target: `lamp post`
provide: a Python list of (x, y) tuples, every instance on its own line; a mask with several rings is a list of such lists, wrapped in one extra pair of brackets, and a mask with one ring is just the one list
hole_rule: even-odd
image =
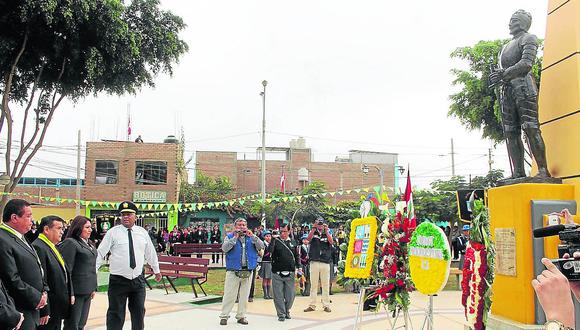
[[(373, 167), (378, 171), (380, 178), (380, 197), (381, 199), (383, 194), (384, 178), (384, 170), (380, 167), (376, 165), (370, 165)], [(369, 170), (369, 169), (368, 165), (364, 164), (362, 168), (363, 172), (363, 173), (368, 174)]]
[[(397, 171), (401, 174), (398, 176), (395, 174), (395, 178), (397, 179), (397, 178), (402, 176), (404, 174), (405, 170), (404, 166), (399, 165), (395, 165), (395, 172)], [(396, 180), (395, 186), (400, 192), (400, 187), (399, 180)]]
[(261, 223), (264, 229), (266, 226), (265, 206), (266, 194), (266, 172), (265, 149), (265, 136), (266, 122), (265, 118), (266, 104), (266, 92), (267, 80), (262, 81), (263, 90), (260, 94), (262, 97), (263, 112), (262, 123), (262, 148), (261, 171), (261, 182), (262, 212), (262, 216)]

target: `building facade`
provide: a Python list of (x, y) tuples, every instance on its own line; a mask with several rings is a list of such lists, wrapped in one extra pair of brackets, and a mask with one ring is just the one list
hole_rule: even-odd
[[(266, 167), (266, 192), (281, 191), (281, 176), (285, 175), (285, 192), (292, 192), (299, 191), (311, 182), (317, 180), (324, 182), (328, 191), (337, 191), (376, 186), (381, 184), (381, 172), (383, 179), (383, 185), (387, 187), (387, 191), (394, 191), (398, 181), (398, 171), (396, 171), (398, 155), (394, 153), (390, 153), (355, 150), (350, 150), (348, 158), (336, 158), (334, 162), (319, 162), (313, 161), (312, 150), (299, 143), (288, 148), (267, 148)], [(239, 159), (237, 152), (207, 151), (196, 151), (196, 173), (202, 173), (211, 177), (224, 176), (229, 177), (236, 188), (238, 194), (243, 195), (261, 192), (261, 161)], [(277, 160), (268, 159), (268, 154), (278, 154)]]

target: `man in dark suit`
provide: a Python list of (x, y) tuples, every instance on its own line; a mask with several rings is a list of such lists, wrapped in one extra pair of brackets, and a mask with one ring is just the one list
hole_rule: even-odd
[(24, 319), (23, 314), (17, 311), (14, 302), (7, 292), (1, 280), (0, 281), (0, 329), (19, 329)]
[(48, 296), (48, 305), (40, 310), (40, 329), (55, 330), (62, 328), (62, 320), (68, 317), (70, 310), (70, 305), (74, 304), (74, 297), (69, 272), (66, 268), (64, 260), (55, 245), (60, 242), (64, 228), (64, 220), (57, 216), (50, 215), (41, 219), (40, 225), (38, 227), (39, 236), (32, 244), (37, 252), (43, 268), (49, 289)]
[(47, 305), (47, 294), (48, 288), (44, 282), (43, 273), (40, 261), (34, 249), (25, 241), (24, 234), (31, 230), (32, 220), (32, 210), (29, 203), (21, 199), (11, 199), (4, 208), (3, 217), (4, 223), (0, 225), (0, 277), (4, 284), (9, 295), (13, 298), (17, 310), (24, 314), (24, 321), (20, 328), (24, 330), (35, 329), (39, 324), (39, 310)]

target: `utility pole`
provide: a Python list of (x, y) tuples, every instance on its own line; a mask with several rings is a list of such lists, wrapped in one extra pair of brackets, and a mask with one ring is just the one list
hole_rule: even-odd
[(451, 162), (452, 176), (455, 176), (455, 160), (454, 145), (453, 138), (451, 138)]
[(488, 150), (488, 156), (489, 172), (493, 171), (492, 170), (492, 166), (493, 162), (492, 157), (492, 150), (490, 147)]
[(81, 130), (78, 130), (77, 152), (77, 168), (76, 189), (76, 200), (77, 200), (75, 212), (76, 216), (80, 215), (80, 210), (81, 188), (81, 177), (80, 179), (81, 173)]
[(262, 208), (262, 216), (261, 223), (264, 229), (266, 228), (265, 201), (266, 203), (266, 172), (265, 149), (265, 138), (266, 122), (265, 117), (266, 105), (266, 91), (267, 81), (263, 79), (262, 83), (263, 87), (263, 91), (261, 93), (263, 103), (262, 138), (262, 148), (261, 171), (261, 186)]

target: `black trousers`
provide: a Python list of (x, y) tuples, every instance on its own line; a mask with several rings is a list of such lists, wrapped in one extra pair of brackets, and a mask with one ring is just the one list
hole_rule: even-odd
[(55, 317), (56, 318), (50, 317), (48, 323), (45, 325), (41, 325), (36, 329), (41, 330), (61, 330), (62, 326), (62, 319)]
[(87, 321), (91, 303), (91, 294), (84, 295), (75, 295), (75, 304), (71, 306), (69, 318), (64, 320), (64, 330), (80, 330), (84, 329)]
[(132, 330), (144, 330), (145, 300), (146, 293), (145, 290), (146, 284), (143, 275), (131, 280), (125, 278), (117, 275), (110, 275), (109, 282), (108, 297), (109, 305), (107, 313), (107, 330), (122, 330), (125, 319), (127, 300), (131, 318)]
[(23, 323), (20, 328), (22, 330), (36, 330), (39, 324), (39, 316), (40, 314), (38, 310), (24, 310), (20, 312), (22, 312), (24, 316), (24, 320)]

